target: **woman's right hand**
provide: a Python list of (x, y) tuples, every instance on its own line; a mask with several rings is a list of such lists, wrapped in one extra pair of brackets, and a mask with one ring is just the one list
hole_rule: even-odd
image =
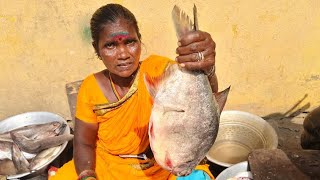
[(212, 69), (215, 65), (215, 47), (216, 45), (212, 38), (210, 34), (206, 32), (197, 30), (199, 31), (191, 31), (183, 36), (181, 38), (178, 42), (178, 46), (176, 50), (176, 51), (178, 55), (176, 58), (177, 62), (183, 67), (184, 67), (189, 70), (202, 70), (208, 74), (209, 74)]

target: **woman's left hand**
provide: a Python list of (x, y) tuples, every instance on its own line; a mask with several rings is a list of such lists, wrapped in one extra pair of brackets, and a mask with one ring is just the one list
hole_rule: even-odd
[(212, 69), (213, 67), (214, 69), (215, 61), (215, 43), (212, 39), (210, 34), (206, 32), (201, 31), (197, 30), (199, 31), (192, 31), (187, 34), (181, 38), (178, 42), (178, 47), (175, 52), (179, 55), (176, 57), (176, 61), (180, 64), (181, 67), (191, 70), (201, 70), (205, 72), (207, 74), (211, 73)]

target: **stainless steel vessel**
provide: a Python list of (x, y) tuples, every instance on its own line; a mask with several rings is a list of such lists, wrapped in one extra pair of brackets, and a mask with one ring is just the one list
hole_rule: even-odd
[[(26, 112), (28, 113), (19, 114), (0, 121), (0, 133), (3, 133), (21, 127), (29, 125), (39, 124), (46, 123), (54, 121), (59, 121), (64, 123), (68, 126), (67, 127), (65, 131), (64, 134), (70, 134), (70, 129), (65, 119), (62, 117), (56, 114), (49, 112)], [(46, 167), (54, 160), (58, 157), (65, 148), (68, 142), (66, 142), (61, 145), (56, 147), (55, 153), (51, 156), (48, 161), (43, 163), (43, 164), (38, 165), (38, 168), (30, 172), (19, 174), (8, 176), (7, 175), (7, 179), (16, 179), (33, 174), (40, 170), (44, 169)]]

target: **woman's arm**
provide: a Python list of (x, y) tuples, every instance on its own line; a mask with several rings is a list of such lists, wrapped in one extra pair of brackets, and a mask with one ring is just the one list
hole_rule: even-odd
[(86, 123), (76, 118), (75, 119), (75, 123), (74, 142), (74, 153), (73, 151), (74, 160), (76, 171), (78, 175), (85, 170), (94, 170), (95, 166), (95, 154), (96, 142), (97, 138), (98, 124), (92, 123)]

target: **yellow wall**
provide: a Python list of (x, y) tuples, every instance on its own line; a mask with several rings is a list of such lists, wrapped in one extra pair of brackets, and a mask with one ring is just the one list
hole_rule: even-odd
[(220, 90), (232, 85), (226, 109), (239, 109), (262, 115), (278, 112), (283, 113), (289, 109), (307, 94), (306, 98), (298, 105), (300, 107), (310, 102), (311, 108), (320, 105), (320, 5), (318, 0), (267, 0), (263, 1), (249, 0), (245, 1), (235, 0), (226, 0), (222, 1), (214, 0), (178, 0), (162, 1), (140, 0), (108, 1), (98, 0), (92, 1), (81, 0), (0, 0), (0, 119), (16, 114), (29, 111), (49, 111), (60, 114), (67, 119), (71, 119), (64, 84), (82, 79), (89, 74), (102, 69), (104, 65), (95, 57), (88, 32), (88, 23), (93, 12), (99, 7), (107, 2), (114, 2), (121, 3), (132, 11), (137, 17), (140, 27), (144, 44), (142, 57), (155, 53), (174, 58), (175, 56), (176, 39), (171, 19), (171, 10), (176, 3), (190, 14), (194, 1), (198, 7), (200, 29), (210, 32), (217, 44), (217, 72), (220, 83)]

